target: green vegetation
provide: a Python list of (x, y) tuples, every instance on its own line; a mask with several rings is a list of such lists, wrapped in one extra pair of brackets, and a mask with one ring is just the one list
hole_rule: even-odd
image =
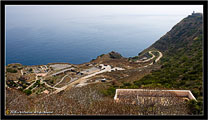
[[(137, 68), (135, 69), (131, 69), (122, 71), (108, 72), (104, 73), (104, 77), (108, 78), (112, 78), (112, 81), (101, 84), (93, 84), (81, 87), (73, 87), (68, 90), (64, 90), (60, 93), (49, 96), (40, 101), (36, 102), (36, 100), (30, 101), (31, 99), (29, 95), (33, 93), (39, 94), (43, 91), (47, 89), (45, 85), (40, 84), (40, 80), (37, 80), (28, 90), (22, 90), (29, 85), (25, 82), (27, 78), (20, 77), (17, 82), (12, 78), (6, 81), (8, 86), (16, 87), (23, 86), (20, 88), (26, 95), (20, 93), (14, 89), (7, 89), (6, 96), (6, 100), (7, 108), (11, 108), (17, 110), (22, 109), (26, 110), (26, 105), (31, 111), (31, 108), (39, 111), (44, 110), (52, 111), (55, 114), (87, 114), (91, 115), (98, 114), (96, 115), (102, 114), (141, 115), (166, 115), (199, 114), (203, 114), (203, 92), (202, 83), (203, 85), (202, 76), (203, 72), (202, 67), (202, 18), (197, 16), (198, 17), (190, 17), (186, 18), (179, 23), (169, 32), (149, 48), (138, 54), (141, 56), (136, 56), (127, 60), (136, 60), (145, 57), (149, 58), (153, 56), (147, 52), (150, 51), (161, 51), (163, 54), (163, 58), (158, 62), (156, 64), (154, 58), (152, 67), (145, 68), (140, 73)], [(152, 89), (176, 89), (191, 90), (191, 91), (198, 101), (192, 100), (180, 102), (178, 98), (172, 101), (175, 103), (168, 102), (168, 106), (159, 104), (157, 100), (152, 101), (145, 99), (143, 104), (137, 104), (140, 102), (137, 97), (135, 103), (126, 101), (122, 102), (115, 102), (112, 98), (118, 88), (129, 89), (149, 88)], [(52, 86), (64, 76), (56, 76), (44, 81)], [(108, 54), (110, 58), (117, 59), (123, 58), (120, 54), (112, 51), (112, 52)], [(18, 66), (8, 67), (6, 72), (17, 73)], [(13, 101), (17, 103), (11, 105), (11, 101), (17, 97), (22, 98)], [(156, 52), (152, 53), (156, 56), (160, 55)], [(38, 86), (37, 90), (32, 89)], [(169, 96), (168, 101), (172, 100)], [(116, 62), (120, 60), (111, 60)], [(8, 73), (10, 75), (17, 75)], [(40, 99), (38, 97), (34, 99)], [(128, 99), (128, 96), (124, 97)], [(101, 57), (105, 54), (102, 54)]]
[(35, 84), (35, 86), (38, 86), (39, 88), (40, 84), (40, 80), (37, 80)]
[(106, 54), (101, 54), (100, 57), (104, 56)]
[[(151, 58), (153, 55), (148, 52), (147, 55), (148, 58)], [(158, 54), (158, 52), (153, 52), (153, 54)]]
[(137, 56), (132, 57), (133, 60), (136, 60), (140, 57)]
[(28, 89), (31, 90), (37, 86), (40, 87), (40, 80), (38, 80)]
[(31, 93), (33, 92), (29, 89), (22, 91), (27, 95), (33, 94)]
[(32, 72), (34, 70), (31, 68), (30, 67), (29, 72)]
[(43, 88), (36, 89), (38, 90), (34, 93), (38, 94), (36, 95), (41, 94), (41, 91), (42, 93), (45, 89), (46, 91), (46, 89), (42, 87)]
[(27, 79), (25, 77), (21, 76), (20, 76), (19, 80), (23, 82), (25, 82)]
[(113, 97), (115, 95), (116, 87), (114, 86), (111, 87), (105, 90), (101, 91), (101, 93), (105, 96), (109, 96)]
[(147, 49), (151, 49), (153, 48), (163, 52), (163, 56), (160, 61), (161, 69), (155, 70), (151, 72), (151, 74), (144, 76), (142, 79), (134, 81), (133, 84), (124, 83), (120, 88), (148, 88), (153, 89), (157, 88), (162, 89), (181, 89), (190, 90), (196, 98), (198, 102), (190, 100), (188, 103), (190, 111), (190, 114), (202, 114), (203, 105), (203, 96), (202, 98), (203, 90), (202, 86), (203, 82), (202, 56), (202, 22), (202, 18), (191, 17), (186, 19), (186, 21), (183, 21), (178, 24), (169, 32), (149, 48)]
[(24, 69), (21, 67), (16, 68), (19, 70)]
[(113, 51), (109, 53), (110, 57), (111, 58), (115, 59), (119, 59), (122, 58), (121, 54), (120, 54), (116, 52)]
[(202, 96), (202, 45), (202, 39), (200, 34), (197, 41), (193, 41), (195, 42), (188, 48), (183, 48), (174, 53), (170, 55), (167, 55), (162, 58), (162, 65), (160, 70), (153, 71), (152, 73), (144, 77), (138, 81), (135, 81), (134, 84), (135, 85), (139, 87), (147, 87), (154, 88), (156, 87), (171, 88), (190, 89), (193, 93), (196, 98)]
[(10, 73), (17, 73), (17, 70), (12, 68), (7, 68), (6, 71)]
[(189, 100), (191, 101), (188, 101), (188, 106), (190, 111), (189, 114), (203, 114), (203, 111), (202, 113), (203, 110), (202, 111), (203, 106), (203, 105), (202, 101), (196, 102), (198, 101), (193, 100)]
[(6, 83), (9, 87), (17, 87), (18, 85), (12, 80), (7, 80)]
[(91, 62), (96, 60), (97, 59), (92, 59)]
[[(161, 51), (162, 52), (168, 51), (168, 50), (173, 48), (177, 50), (178, 49), (184, 47), (184, 48), (189, 47), (189, 46), (193, 41), (194, 38), (201, 34), (202, 34), (202, 15), (200, 16), (190, 16), (184, 19), (179, 23), (172, 28), (167, 34), (160, 38), (161, 39), (157, 41), (148, 49), (154, 48)], [(177, 51), (172, 51), (175, 52)]]
[(139, 56), (133, 56), (135, 57), (130, 57), (129, 56), (128, 61), (132, 60), (135, 61), (139, 59)]

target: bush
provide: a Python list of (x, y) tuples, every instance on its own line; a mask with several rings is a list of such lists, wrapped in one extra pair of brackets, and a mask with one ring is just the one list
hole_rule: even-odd
[(91, 62), (96, 60), (94, 59), (92, 59)]
[(135, 60), (139, 58), (140, 57), (136, 56), (131, 58)]
[(115, 94), (116, 88), (112, 87), (108, 88), (107, 90), (103, 90), (102, 93), (106, 96), (114, 96)]
[(188, 101), (188, 105), (190, 112), (190, 114), (202, 114), (202, 102), (200, 101), (198, 102), (194, 100), (190, 100)]
[(7, 67), (6, 71), (12, 73), (17, 73), (17, 70), (16, 69), (8, 68)]
[(39, 88), (40, 84), (40, 80), (37, 80), (35, 84), (35, 87), (37, 84)]
[(23, 91), (25, 92), (23, 93), (27, 93), (25, 94), (28, 95), (32, 94), (32, 91), (28, 89)]
[(101, 54), (100, 57), (104, 56), (106, 54)]
[(31, 68), (30, 67), (29, 72), (32, 72), (34, 70)]
[(110, 54), (109, 52), (110, 58), (116, 59), (118, 59), (122, 58), (121, 54), (120, 54), (116, 52), (112, 51)]
[(123, 83), (123, 86), (131, 86), (133, 84), (129, 83)]

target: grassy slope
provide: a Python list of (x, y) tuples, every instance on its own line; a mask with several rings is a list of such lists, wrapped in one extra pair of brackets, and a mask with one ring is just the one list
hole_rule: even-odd
[(159, 40), (151, 46), (146, 50), (154, 48), (158, 50), (163, 52), (164, 56), (159, 63), (162, 65), (161, 69), (154, 71), (150, 74), (146, 76), (141, 79), (134, 82), (134, 86), (145, 88), (180, 89), (186, 89), (191, 90), (195, 97), (197, 98), (198, 102), (195, 107), (197, 107), (196, 112), (201, 112), (202, 110), (203, 90), (202, 86), (203, 82), (202, 63), (202, 16), (189, 16), (173, 27), (171, 31), (170, 31)]

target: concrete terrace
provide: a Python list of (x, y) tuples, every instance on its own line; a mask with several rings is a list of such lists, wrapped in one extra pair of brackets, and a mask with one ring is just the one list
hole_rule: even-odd
[(68, 64), (54, 64), (49, 66), (51, 67), (55, 70), (59, 70), (64, 69), (72, 66)]
[(54, 76), (64, 73), (68, 71), (74, 70), (73, 66), (72, 68), (65, 69), (58, 72), (52, 74), (52, 76)]
[(140, 89), (116, 89), (116, 93), (114, 97), (114, 100), (118, 100), (122, 98), (122, 96), (126, 96), (126, 95), (130, 96), (149, 97), (170, 97), (174, 94), (177, 97), (183, 97), (187, 98), (191, 100), (196, 100), (196, 99), (193, 95), (190, 90), (156, 90)]

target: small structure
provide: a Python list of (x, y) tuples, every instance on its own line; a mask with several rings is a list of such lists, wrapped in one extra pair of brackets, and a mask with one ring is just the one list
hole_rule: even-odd
[(100, 64), (99, 67), (100, 69), (101, 67), (101, 70), (107, 69), (111, 69), (111, 66), (109, 65)]
[(203, 15), (201, 13), (197, 13), (194, 11), (193, 10), (192, 16), (198, 16)]
[[(119, 100), (124, 98), (127, 99), (126, 95), (127, 96), (131, 96), (129, 98), (137, 96), (135, 97), (172, 97), (173, 94), (176, 96), (177, 97), (188, 98), (189, 100), (191, 99), (196, 100), (196, 99), (193, 95), (190, 90), (156, 90), (140, 89), (116, 89), (116, 93), (114, 97), (114, 100), (119, 101)], [(172, 94), (169, 93), (174, 93)]]

